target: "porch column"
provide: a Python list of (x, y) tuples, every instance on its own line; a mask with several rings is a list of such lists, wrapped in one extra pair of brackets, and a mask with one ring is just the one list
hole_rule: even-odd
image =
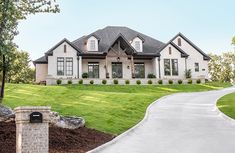
[(78, 67), (79, 73), (79, 78), (82, 79), (82, 56), (79, 56), (79, 69)]
[(131, 68), (132, 78), (135, 78), (134, 69), (134, 62), (133, 55), (131, 55)]
[(158, 72), (159, 74), (158, 69), (158, 58), (156, 57), (155, 56), (154, 61), (155, 75), (157, 79), (159, 77)]
[(161, 79), (161, 71), (160, 66), (161, 68), (160, 63), (160, 59), (161, 61), (160, 57), (158, 57), (158, 61), (159, 73), (159, 79)]
[(106, 55), (105, 60), (105, 66), (106, 78), (109, 78), (109, 75), (108, 69), (107, 65), (108, 67), (107, 57)]

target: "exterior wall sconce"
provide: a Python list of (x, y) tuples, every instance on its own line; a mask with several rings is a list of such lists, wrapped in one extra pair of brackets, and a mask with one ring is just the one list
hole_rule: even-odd
[(130, 66), (127, 66), (127, 69), (130, 69)]
[(120, 61), (120, 57), (117, 57), (117, 61), (119, 62)]

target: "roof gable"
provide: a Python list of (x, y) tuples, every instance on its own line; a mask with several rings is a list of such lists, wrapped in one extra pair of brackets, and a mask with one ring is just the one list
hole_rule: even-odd
[(117, 38), (119, 36), (120, 32), (124, 38), (125, 38), (127, 42), (131, 42), (135, 37), (137, 37), (143, 40), (144, 40), (145, 43), (143, 45), (143, 53), (157, 53), (159, 50), (164, 44), (162, 42), (150, 37), (138, 32), (126, 27), (110, 26), (103, 28), (94, 32), (87, 36), (84, 36), (72, 42), (75, 45), (83, 51), (85, 52), (85, 43), (87, 39), (87, 37), (91, 35), (95, 35), (100, 38), (99, 47), (98, 45), (99, 51), (100, 52), (105, 52), (112, 44)]
[(165, 43), (165, 46), (163, 46), (160, 52), (164, 49), (169, 45), (172, 45), (175, 49), (181, 53), (181, 57), (186, 57), (190, 56), (186, 53), (179, 47), (173, 42), (171, 41), (173, 40), (169, 41), (166, 45)]
[(181, 33), (178, 33), (176, 36), (171, 39), (171, 41), (175, 40), (177, 37), (181, 37), (182, 38), (196, 50), (202, 55), (203, 55), (203, 59), (206, 60), (210, 60), (210, 57), (205, 53), (191, 41)]
[(62, 40), (50, 49), (44, 54), (47, 56), (53, 55), (53, 51), (59, 46), (63, 43), (66, 42), (68, 44), (78, 52), (78, 54), (81, 53), (81, 50), (73, 44), (71, 42), (65, 38)]

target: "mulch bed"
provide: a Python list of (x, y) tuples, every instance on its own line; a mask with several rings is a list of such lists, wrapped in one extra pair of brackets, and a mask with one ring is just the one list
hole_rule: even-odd
[[(51, 126), (49, 129), (49, 152), (52, 153), (85, 153), (85, 152), (90, 150), (113, 139), (115, 137), (112, 135), (108, 134), (92, 129), (87, 128), (85, 127), (73, 130), (65, 129), (60, 128)], [(16, 130), (15, 123), (13, 122), (0, 122), (0, 153), (15, 153), (16, 151)]]

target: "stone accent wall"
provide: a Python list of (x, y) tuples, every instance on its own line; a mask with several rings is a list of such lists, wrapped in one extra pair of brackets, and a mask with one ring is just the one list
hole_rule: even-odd
[[(39, 107), (18, 107), (15, 109), (15, 113), (16, 117), (15, 116), (16, 126), (16, 153), (48, 153), (49, 149), (49, 132), (48, 127), (49, 119), (50, 107), (47, 107), (41, 106)], [(38, 112), (42, 113), (43, 117), (43, 122), (41, 123), (30, 123), (30, 114), (33, 112)]]

